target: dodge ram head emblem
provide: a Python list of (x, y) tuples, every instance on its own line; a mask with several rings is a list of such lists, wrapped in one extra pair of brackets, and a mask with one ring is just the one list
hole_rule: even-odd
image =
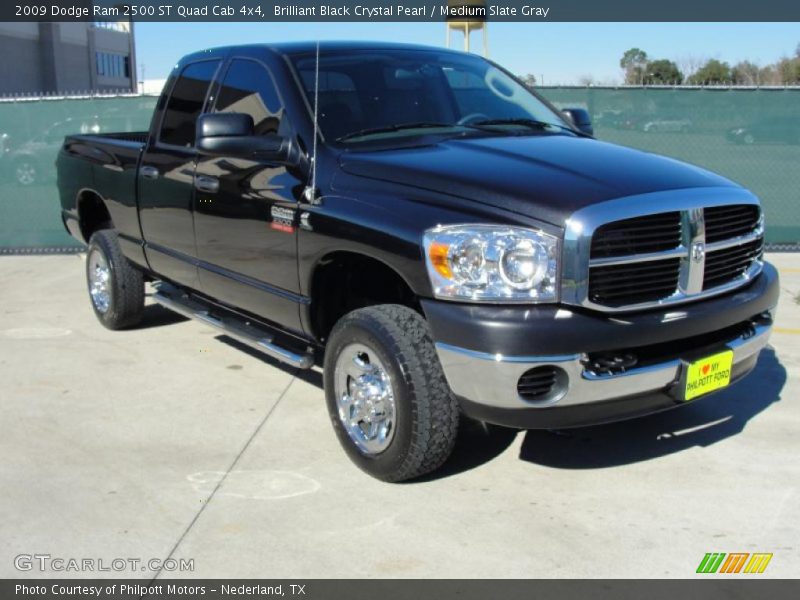
[(692, 261), (698, 263), (702, 261), (705, 255), (705, 244), (702, 242), (695, 242), (692, 246), (691, 251), (691, 255)]

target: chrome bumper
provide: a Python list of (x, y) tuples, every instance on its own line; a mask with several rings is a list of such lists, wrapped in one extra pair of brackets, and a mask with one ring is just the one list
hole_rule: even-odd
[[(436, 343), (437, 352), (449, 385), (457, 396), (480, 405), (502, 409), (527, 409), (539, 407), (553, 407), (586, 405), (623, 397), (662, 391), (678, 381), (682, 373), (682, 360), (676, 359), (611, 375), (596, 375), (583, 369), (580, 354), (552, 356), (508, 356), (487, 354), (441, 343)], [(517, 381), (530, 368), (553, 364), (568, 374), (568, 384), (560, 394), (543, 401), (527, 401), (517, 394)], [(767, 345), (771, 331), (771, 325), (756, 325), (754, 334), (731, 340), (725, 345), (734, 352), (733, 368), (756, 355)]]

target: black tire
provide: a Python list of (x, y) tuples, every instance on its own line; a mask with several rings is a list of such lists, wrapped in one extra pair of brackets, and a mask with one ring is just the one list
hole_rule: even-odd
[[(95, 232), (90, 239), (87, 252), (86, 273), (91, 305), (99, 321), (108, 329), (117, 330), (132, 327), (138, 324), (142, 317), (144, 306), (144, 284), (142, 272), (132, 266), (121, 252), (116, 232), (111, 229), (104, 229)], [(108, 266), (107, 304), (98, 301), (92, 293), (92, 273), (96, 259), (94, 253), (98, 253)]]
[[(459, 408), (442, 371), (428, 325), (418, 313), (402, 305), (380, 305), (353, 311), (340, 319), (329, 337), (324, 360), (324, 387), (330, 418), (339, 441), (350, 458), (357, 466), (374, 477), (387, 482), (397, 482), (418, 477), (436, 470), (449, 458), (454, 445), (459, 425)], [(377, 453), (366, 453), (357, 446), (340, 419), (335, 380), (336, 363), (342, 351), (355, 344), (365, 346), (375, 353), (388, 373), (394, 397), (393, 435), (386, 448)]]

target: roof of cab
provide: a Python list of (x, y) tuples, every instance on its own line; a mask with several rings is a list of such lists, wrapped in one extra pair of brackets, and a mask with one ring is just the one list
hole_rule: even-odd
[[(224, 56), (231, 51), (247, 49), (251, 51), (259, 48), (288, 56), (308, 54), (316, 52), (317, 41), (304, 41), (256, 44), (238, 45), (217, 47), (199, 51), (187, 55), (180, 60), (178, 64), (184, 63), (200, 59)], [(320, 51), (352, 51), (409, 50), (446, 52), (459, 53), (460, 52), (441, 47), (415, 44), (373, 41), (320, 41)]]

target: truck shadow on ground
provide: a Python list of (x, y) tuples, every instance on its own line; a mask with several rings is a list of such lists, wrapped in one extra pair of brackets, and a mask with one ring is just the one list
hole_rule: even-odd
[(559, 431), (534, 430), (526, 432), (520, 452), (520, 459), (545, 466), (564, 469), (590, 469), (611, 467), (649, 460), (698, 446), (709, 446), (740, 433), (751, 419), (778, 400), (787, 378), (786, 370), (780, 363), (772, 347), (763, 351), (753, 372), (744, 379), (734, 384), (727, 390), (699, 400), (689, 405), (649, 416), (611, 424)]
[(183, 316), (178, 313), (165, 308), (157, 304), (148, 304), (144, 308), (141, 322), (136, 327), (136, 329), (147, 329), (171, 325), (188, 320), (188, 318)]
[[(753, 372), (727, 390), (676, 409), (617, 423), (559, 431), (535, 430), (526, 431), (520, 451), (521, 460), (549, 467), (564, 469), (591, 469), (612, 467), (654, 459), (697, 446), (708, 446), (740, 433), (751, 419), (779, 400), (788, 375), (771, 347), (763, 351)], [(438, 480), (471, 470), (491, 461), (508, 449), (519, 434), (518, 430), (484, 424), (462, 418), (458, 439), (450, 459), (438, 471), (408, 483)], [(216, 339), (316, 387), (323, 391), (322, 373), (318, 370), (300, 370), (273, 359), (225, 335), (218, 335)], [(321, 393), (321, 405), (325, 401)]]

